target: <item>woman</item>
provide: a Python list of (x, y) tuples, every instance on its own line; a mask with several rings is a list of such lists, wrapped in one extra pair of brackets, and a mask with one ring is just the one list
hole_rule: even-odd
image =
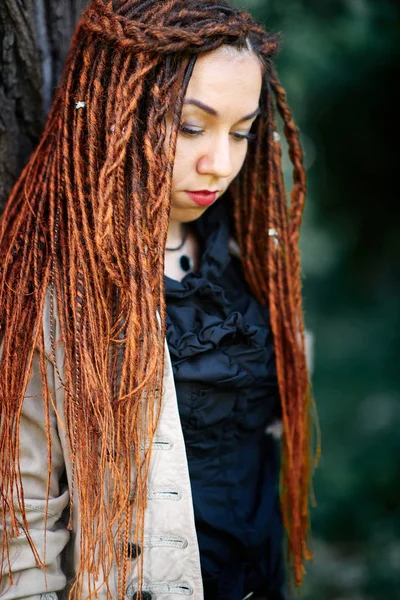
[[(107, 598), (174, 598), (180, 595), (234, 600), (257, 595), (273, 599), (284, 598), (281, 513), (288, 537), (288, 557), (299, 584), (307, 551), (309, 463), (309, 395), (301, 309), (298, 237), (305, 192), (305, 179), (297, 131), (271, 63), (278, 43), (246, 14), (216, 0), (130, 0), (115, 2), (94, 0), (85, 11), (76, 30), (62, 80), (39, 146), (13, 189), (2, 220), (0, 243), (2, 262), (0, 286), (2, 356), (0, 374), (3, 396), (1, 413), (3, 566), (1, 589), (4, 598), (94, 597)], [(295, 176), (290, 208), (286, 207), (274, 113), (274, 101), (283, 119)], [(277, 448), (272, 433), (283, 421), (281, 486), (277, 492)]]

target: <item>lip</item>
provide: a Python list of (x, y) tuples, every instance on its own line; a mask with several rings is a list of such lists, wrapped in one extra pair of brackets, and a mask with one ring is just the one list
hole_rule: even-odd
[(186, 193), (192, 201), (196, 204), (200, 206), (208, 206), (214, 203), (218, 195), (218, 191), (200, 190), (198, 191), (186, 191)]

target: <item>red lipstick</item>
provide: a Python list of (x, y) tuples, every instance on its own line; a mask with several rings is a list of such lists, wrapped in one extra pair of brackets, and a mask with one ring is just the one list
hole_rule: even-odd
[(202, 191), (185, 191), (191, 200), (195, 203), (200, 206), (208, 206), (214, 203), (217, 197), (218, 191), (200, 190)]

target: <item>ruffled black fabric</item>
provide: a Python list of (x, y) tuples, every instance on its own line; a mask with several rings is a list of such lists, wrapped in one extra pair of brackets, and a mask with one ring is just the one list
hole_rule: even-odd
[(202, 262), (198, 272), (187, 274), (181, 282), (166, 277), (167, 321), (167, 341), (172, 361), (180, 414), (187, 451), (206, 600), (240, 600), (251, 591), (280, 600), (283, 581), (282, 550), (282, 529), (277, 489), (278, 455), (275, 441), (264, 430), (279, 414), (279, 400), (273, 343), (268, 308), (257, 303), (252, 296), (244, 279), (239, 260), (228, 253), (230, 223), (223, 203), (217, 203), (194, 224), (198, 235), (203, 244)]

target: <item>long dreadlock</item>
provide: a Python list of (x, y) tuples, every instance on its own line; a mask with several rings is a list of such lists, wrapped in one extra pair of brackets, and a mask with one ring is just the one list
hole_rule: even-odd
[[(305, 176), (298, 133), (271, 62), (279, 41), (255, 23), (249, 15), (231, 7), (223, 0), (120, 0), (118, 7), (109, 0), (94, 0), (84, 12), (74, 34), (64, 73), (40, 142), (11, 193), (0, 227), (0, 342), (3, 348), (0, 369), (1, 408), (0, 431), (3, 540), (3, 560), (9, 560), (8, 540), (22, 529), (31, 541), (23, 500), (23, 489), (19, 467), (19, 421), (34, 354), (39, 351), (47, 434), (50, 440), (49, 414), (53, 401), (46, 375), (46, 361), (56, 361), (56, 343), (53, 316), (57, 310), (65, 357), (62, 382), (65, 396), (65, 423), (72, 461), (71, 515), (77, 495), (81, 528), (81, 559), (71, 597), (79, 597), (86, 572), (96, 579), (101, 569), (107, 576), (115, 556), (114, 544), (126, 550), (130, 528), (142, 539), (151, 444), (158, 420), (164, 368), (165, 305), (164, 290), (164, 255), (169, 217), (173, 164), (183, 101), (197, 55), (229, 44), (243, 50), (250, 46), (265, 66), (262, 114), (256, 124), (257, 139), (250, 146), (243, 169), (228, 191), (234, 207), (235, 236), (241, 249), (244, 272), (256, 300), (270, 305), (284, 428), (281, 485), (281, 505), (288, 538), (288, 548), (297, 583), (301, 583), (304, 558), (308, 558), (308, 497), (311, 469), (309, 456), (310, 402), (301, 303), (298, 239), (305, 194)], [(293, 165), (294, 187), (287, 207), (281, 167), (280, 146), (276, 138), (275, 105), (281, 115)], [(42, 315), (49, 300), (51, 353), (46, 355)], [(125, 590), (128, 558), (118, 561), (121, 590)], [(167, 140), (166, 112), (173, 112), (171, 134)], [(128, 493), (132, 483), (136, 491), (133, 505)], [(48, 447), (48, 483), (51, 475), (51, 453)]]

